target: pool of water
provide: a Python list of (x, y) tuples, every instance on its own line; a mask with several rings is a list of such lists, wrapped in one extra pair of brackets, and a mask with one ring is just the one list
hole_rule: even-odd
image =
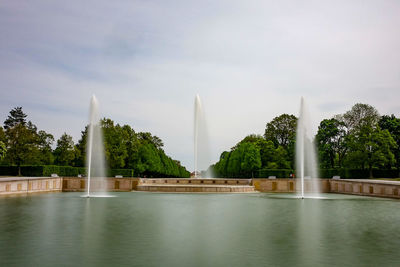
[(276, 194), (179, 194), (126, 192), (128, 193), (112, 193), (113, 198), (81, 198), (82, 193), (57, 193), (18, 197), (0, 198), (0, 266), (115, 266), (119, 265), (140, 266), (400, 266), (400, 201), (394, 200), (330, 194), (324, 195), (322, 199), (295, 199), (292, 195)]

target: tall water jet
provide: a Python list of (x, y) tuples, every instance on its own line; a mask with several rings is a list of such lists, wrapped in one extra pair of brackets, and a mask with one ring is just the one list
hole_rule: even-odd
[[(206, 170), (210, 164), (210, 152), (209, 148), (207, 127), (204, 112), (201, 101), (200, 96), (197, 94), (195, 98), (194, 109), (194, 170), (195, 178), (199, 178), (201, 170)], [(206, 175), (207, 177), (202, 178), (209, 178), (214, 177), (210, 170), (207, 170)]]
[(310, 117), (307, 109), (306, 109), (303, 97), (301, 99), (300, 111), (298, 120), (297, 124), (296, 145), (296, 165), (297, 175), (300, 179), (300, 197), (303, 198), (305, 197), (305, 178), (309, 178), (310, 180), (309, 186), (307, 191), (315, 193), (319, 193), (318, 175), (317, 166), (317, 160), (315, 148), (313, 140), (312, 130)]
[(107, 187), (105, 175), (105, 168), (104, 147), (102, 131), (100, 123), (99, 104), (94, 94), (91, 99), (90, 105), (89, 118), (88, 135), (86, 151), (87, 183), (86, 190), (87, 188), (87, 197), (94, 196), (99, 196), (99, 192), (103, 195), (105, 194)]

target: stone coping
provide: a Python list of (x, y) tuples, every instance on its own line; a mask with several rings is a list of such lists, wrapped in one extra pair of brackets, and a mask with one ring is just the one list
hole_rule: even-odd
[(254, 186), (248, 185), (228, 185), (208, 184), (141, 184), (137, 186), (139, 187), (143, 186), (144, 187), (184, 187), (203, 188), (201, 187), (208, 188), (251, 188)]
[(18, 181), (35, 180), (44, 179), (48, 179), (63, 178), (61, 177), (52, 177), (48, 176), (50, 177), (0, 177), (0, 182), (5, 182)]
[(400, 181), (383, 180), (365, 179), (338, 179), (333, 181), (341, 181), (358, 182), (364, 183), (379, 184), (398, 185), (400, 185)]

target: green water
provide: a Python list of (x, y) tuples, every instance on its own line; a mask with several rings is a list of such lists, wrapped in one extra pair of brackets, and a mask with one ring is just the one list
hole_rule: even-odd
[(135, 266), (400, 266), (400, 201), (329, 194), (327, 199), (292, 199), (291, 195), (267, 194), (167, 194), (145, 193), (113, 193), (114, 198), (80, 198), (81, 193), (55, 193), (24, 197), (0, 198), (0, 266), (116, 266), (120, 265)]

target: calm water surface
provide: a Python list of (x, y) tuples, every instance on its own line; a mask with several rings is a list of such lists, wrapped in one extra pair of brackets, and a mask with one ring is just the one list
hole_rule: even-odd
[(170, 194), (144, 193), (112, 193), (115, 198), (81, 198), (82, 193), (56, 193), (21, 197), (0, 198), (0, 266), (115, 266), (119, 265), (140, 266), (400, 266), (400, 201), (394, 200), (328, 194), (326, 199), (293, 199), (291, 195), (273, 194)]

